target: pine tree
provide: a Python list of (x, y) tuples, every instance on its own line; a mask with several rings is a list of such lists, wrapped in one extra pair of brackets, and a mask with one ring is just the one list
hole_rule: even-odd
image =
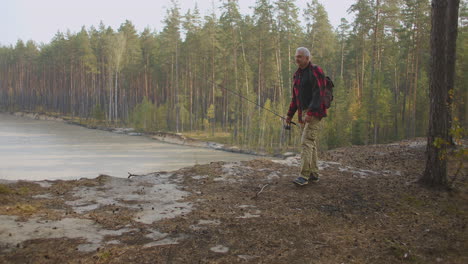
[(447, 148), (450, 143), (449, 139), (450, 122), (449, 124), (451, 114), (449, 100), (449, 93), (453, 86), (452, 78), (454, 73), (448, 70), (453, 69), (455, 61), (453, 57), (456, 46), (456, 33), (452, 36), (453, 22), (458, 20), (458, 12), (459, 0), (444, 1), (440, 0), (433, 0), (432, 5), (431, 57), (430, 94), (431, 101), (430, 110), (430, 119), (426, 155), (426, 167), (420, 181), (426, 185), (440, 187), (447, 187)]

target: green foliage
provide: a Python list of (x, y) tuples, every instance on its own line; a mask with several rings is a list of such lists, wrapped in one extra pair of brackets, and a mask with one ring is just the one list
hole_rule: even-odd
[[(176, 1), (168, 8), (163, 27), (156, 31), (146, 28), (140, 34), (130, 20), (126, 21), (115, 30), (101, 23), (97, 28), (83, 28), (77, 33), (57, 33), (49, 44), (37, 45), (32, 41), (24, 42), (20, 40), (12, 47), (0, 47), (0, 108), (11, 111), (37, 109), (45, 109), (63, 114), (126, 123), (140, 130), (201, 131), (210, 132), (212, 138), (221, 133), (229, 135), (230, 143), (246, 148), (272, 152), (299, 150), (300, 132), (294, 126), (291, 135), (282, 129), (282, 121), (277, 117), (222, 88), (226, 88), (256, 103), (283, 115), (287, 112), (291, 97), (291, 78), (297, 67), (294, 63), (294, 51), (299, 45), (310, 48), (313, 63), (320, 65), (335, 82), (335, 99), (323, 124), (319, 142), (321, 150), (353, 144), (381, 143), (416, 136), (425, 136), (428, 124), (429, 51), (430, 7), (425, 0), (401, 1), (378, 1), (358, 0), (348, 9), (356, 18), (348, 22), (344, 18), (336, 29), (332, 27), (323, 4), (316, 0), (308, 2), (306, 10), (300, 11), (293, 0), (259, 0), (253, 5), (254, 15), (241, 14), (237, 1), (223, 1), (219, 17), (214, 9), (203, 17), (196, 6), (182, 15)], [(457, 51), (456, 83), (452, 95), (454, 101), (453, 114), (462, 126), (466, 126), (468, 93), (463, 89), (467, 81), (466, 16), (466, 0), (460, 10), (460, 24)]]
[(7, 186), (3, 184), (0, 184), (0, 194), (8, 194), (12, 193), (12, 190)]
[(142, 102), (135, 107), (132, 113), (132, 117), (131, 121), (134, 128), (142, 130), (149, 130), (154, 129), (154, 122), (153, 115), (155, 110), (154, 109), (154, 105), (149, 101), (147, 97), (144, 97)]
[(307, 28), (307, 33), (306, 40), (307, 46), (309, 46), (311, 50), (311, 59), (314, 63), (318, 63), (326, 70), (330, 70), (336, 67), (332, 67), (335, 62), (333, 60), (334, 54), (337, 48), (337, 40), (332, 27), (329, 21), (327, 13), (323, 5), (316, 0), (312, 0), (312, 3), (307, 3), (307, 8), (304, 13), (306, 21), (308, 21)]
[(453, 158), (456, 163), (457, 161), (457, 170), (453, 176), (450, 184), (453, 185), (458, 176), (460, 172), (463, 172), (465, 168), (465, 164), (468, 159), (468, 148), (463, 147), (462, 139), (466, 138), (468, 135), (468, 130), (460, 125), (459, 121), (456, 117), (453, 121), (453, 127), (449, 130), (449, 134), (452, 138), (454, 142), (453, 143), (460, 146), (459, 148), (455, 148), (449, 152), (452, 142), (450, 142), (446, 139), (438, 137), (434, 138), (432, 143), (439, 151), (439, 158), (442, 160)]
[(212, 104), (211, 104), (208, 109), (207, 113), (207, 117), (209, 120), (213, 120), (215, 117), (215, 106)]
[(324, 122), (324, 133), (321, 134), (325, 137), (319, 142), (326, 142), (326, 146), (322, 146), (323, 149), (329, 149), (347, 145), (350, 141), (352, 125), (352, 114), (350, 110), (349, 112), (351, 101), (349, 99), (350, 93), (350, 89), (347, 87), (345, 87), (342, 79), (339, 79), (334, 82), (335, 86), (334, 91), (334, 101), (332, 102), (332, 106), (328, 111), (328, 118), (322, 119)]
[(157, 107), (155, 111), (154, 120), (154, 124), (157, 130), (165, 131), (168, 130), (167, 121), (166, 122), (167, 116), (167, 114), (168, 110), (167, 105), (162, 105), (158, 107)]
[[(454, 175), (453, 175), (451, 184), (453, 184), (461, 171), (462, 173), (465, 169), (465, 164), (468, 159), (468, 148), (464, 147), (460, 147), (452, 152), (452, 156), (457, 162), (457, 170)], [(458, 119), (459, 118), (454, 118), (453, 122), (453, 126), (449, 133), (452, 137), (454, 141), (454, 143), (460, 146), (463, 146), (462, 139), (468, 137), (468, 129), (464, 127), (462, 127)]]
[(366, 122), (364, 118), (359, 118), (354, 122), (352, 124), (351, 139), (351, 143), (354, 145), (361, 145), (365, 144), (367, 135), (366, 134), (367, 130), (366, 126)]
[(105, 118), (105, 113), (102, 109), (102, 107), (98, 104), (94, 106), (92, 112), (92, 117), (97, 120), (99, 121), (103, 121)]

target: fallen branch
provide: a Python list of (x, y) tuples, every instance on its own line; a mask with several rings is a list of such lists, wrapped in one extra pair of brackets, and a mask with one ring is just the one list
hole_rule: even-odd
[(270, 184), (265, 184), (261, 189), (259, 192), (257, 192), (255, 196), (250, 199), (254, 199), (257, 198), (259, 194), (263, 191), (265, 187), (269, 185)]
[(142, 174), (141, 175), (135, 174), (131, 174), (133, 173), (128, 172), (129, 176), (128, 174), (128, 178), (138, 176), (146, 176)]

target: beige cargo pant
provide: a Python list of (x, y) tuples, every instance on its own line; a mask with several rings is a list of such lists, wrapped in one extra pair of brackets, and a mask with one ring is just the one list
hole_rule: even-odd
[[(321, 125), (321, 119), (313, 115), (311, 121), (302, 125), (301, 148), (301, 162), (300, 173), (303, 178), (309, 179), (311, 173), (312, 174), (317, 177), (319, 176), (318, 161), (317, 149), (318, 145), (318, 135)], [(306, 114), (306, 109), (302, 114), (302, 120), (305, 120)]]

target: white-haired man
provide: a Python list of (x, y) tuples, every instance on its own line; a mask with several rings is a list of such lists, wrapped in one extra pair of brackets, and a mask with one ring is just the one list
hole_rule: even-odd
[(317, 141), (320, 124), (321, 119), (326, 116), (326, 109), (320, 98), (322, 89), (326, 83), (326, 80), (323, 71), (319, 66), (313, 65), (310, 61), (310, 51), (304, 47), (299, 47), (296, 51), (295, 58), (298, 68), (293, 77), (293, 85), (292, 98), (287, 115), (286, 121), (289, 125), (296, 111), (298, 112), (298, 119), (302, 129), (301, 146), (301, 162), (300, 175), (293, 182), (300, 186), (306, 185), (310, 182), (315, 182), (319, 180), (319, 175), (317, 149)]

